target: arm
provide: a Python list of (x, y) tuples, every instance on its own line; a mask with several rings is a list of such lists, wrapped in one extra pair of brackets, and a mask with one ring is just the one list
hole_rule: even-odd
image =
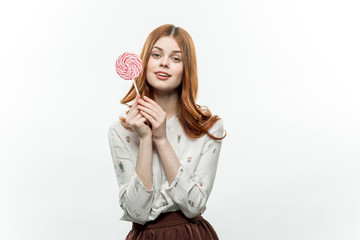
[[(168, 162), (163, 166), (167, 175), (172, 176), (171, 177), (166, 184), (165, 190), (172, 199), (181, 209), (185, 216), (192, 218), (205, 210), (205, 206), (208, 199), (214, 183), (222, 141), (218, 141), (206, 136), (205, 142), (198, 165), (193, 174), (184, 171), (183, 167), (179, 162), (175, 154), (169, 153), (166, 154), (165, 149), (166, 143), (158, 149), (160, 156), (169, 157), (169, 159), (165, 158), (163, 162)], [(211, 129), (209, 132), (215, 136), (222, 137), (224, 132), (222, 119), (219, 119)], [(177, 163), (180, 164), (173, 181), (172, 178), (177, 167)], [(169, 148), (167, 152), (173, 152), (173, 148)], [(170, 166), (167, 169), (166, 166)]]
[(175, 178), (181, 165), (168, 139), (168, 138), (158, 140), (154, 140), (159, 156), (165, 171), (168, 183), (171, 184)]
[(116, 131), (110, 126), (108, 133), (108, 137), (112, 159), (114, 164), (119, 190), (119, 202), (121, 207), (124, 211), (124, 217), (129, 216), (133, 219), (142, 224), (146, 222), (150, 213), (153, 200), (152, 177), (152, 167), (146, 169), (149, 165), (152, 166), (152, 143), (145, 140), (140, 142), (137, 164), (135, 169), (134, 163), (130, 156), (130, 154), (124, 143)]
[(153, 184), (152, 162), (152, 141), (151, 137), (149, 137), (144, 139), (140, 139), (140, 144), (138, 152), (138, 157), (135, 170), (137, 174), (140, 178), (144, 184), (147, 190), (151, 192)]

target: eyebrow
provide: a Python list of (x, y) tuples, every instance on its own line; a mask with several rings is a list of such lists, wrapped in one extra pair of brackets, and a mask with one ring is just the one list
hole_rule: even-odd
[[(173, 50), (170, 52), (175, 53), (180, 53), (181, 55), (181, 51), (179, 50)], [(152, 48), (156, 48), (160, 50), (161, 51), (163, 51), (163, 49), (159, 47), (155, 46)]]

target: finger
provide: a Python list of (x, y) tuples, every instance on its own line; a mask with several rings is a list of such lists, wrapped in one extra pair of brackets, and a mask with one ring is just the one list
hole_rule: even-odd
[(140, 112), (134, 117), (133, 121), (135, 122), (142, 118), (143, 117), (140, 113)]
[(153, 110), (143, 106), (138, 105), (140, 106), (137, 106), (137, 110), (138, 109), (145, 112), (153, 118), (158, 121), (159, 121), (159, 114)]
[(152, 126), (156, 125), (157, 121), (148, 114), (146, 112), (142, 111), (139, 112), (152, 124)]
[(158, 103), (153, 100), (150, 98), (146, 96), (144, 96), (144, 101), (145, 101), (158, 109), (160, 112), (163, 111), (163, 110)]
[(141, 112), (139, 112), (139, 115), (142, 117), (137, 121), (139, 121), (143, 124), (150, 126), (151, 126), (150, 122), (148, 121), (146, 117), (141, 114)]
[(138, 104), (138, 100), (140, 99), (140, 95), (136, 95), (134, 102), (130, 109), (130, 113), (133, 109), (135, 109)]
[(138, 114), (131, 120), (130, 125), (133, 126), (140, 127), (145, 123), (143, 122), (147, 120), (139, 113), (140, 114)]
[(127, 119), (132, 120), (139, 114), (139, 110), (136, 108), (134, 109), (130, 112), (128, 114)]
[(144, 124), (146, 120), (146, 118), (144, 117), (142, 117), (136, 121), (134, 125), (138, 127), (142, 127)]
[(140, 111), (139, 110), (139, 115), (143, 117), (144, 121), (146, 121), (145, 124), (147, 124), (149, 127), (151, 125), (149, 121), (144, 117)]
[[(133, 116), (134, 116), (132, 113), (136, 108), (138, 105), (138, 100), (141, 98), (140, 95), (137, 95), (135, 98), (134, 102), (130, 109), (128, 113), (128, 115), (132, 117)], [(135, 111), (135, 114), (139, 113)]]
[(152, 110), (159, 113), (162, 111), (161, 107), (159, 107), (149, 102), (145, 101), (145, 99), (141, 99), (140, 101), (139, 99), (139, 103), (138, 106), (142, 106)]

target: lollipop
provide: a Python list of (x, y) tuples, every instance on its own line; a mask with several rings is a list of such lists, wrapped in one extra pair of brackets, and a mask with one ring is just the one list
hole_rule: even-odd
[(134, 79), (135, 78), (139, 76), (142, 70), (143, 66), (142, 62), (140, 58), (137, 54), (133, 53), (125, 52), (119, 56), (116, 62), (116, 71), (120, 77), (124, 79), (125, 80), (133, 80), (133, 81), (137, 94), (140, 95)]

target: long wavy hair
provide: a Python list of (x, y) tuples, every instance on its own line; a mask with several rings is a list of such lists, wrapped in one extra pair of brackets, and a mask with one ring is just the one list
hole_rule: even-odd
[[(177, 106), (179, 110), (178, 117), (180, 123), (187, 136), (194, 139), (198, 138), (206, 134), (213, 139), (218, 140), (222, 140), (227, 134), (225, 129), (225, 135), (222, 137), (216, 137), (207, 131), (221, 118), (217, 115), (213, 116), (209, 109), (205, 106), (201, 106), (195, 103), (198, 89), (198, 80), (195, 47), (191, 36), (183, 29), (170, 24), (165, 24), (153, 30), (149, 35), (144, 44), (140, 57), (143, 63), (143, 69), (139, 76), (134, 79), (138, 87), (139, 92), (142, 98), (145, 95), (154, 100), (154, 93), (152, 88), (146, 80), (147, 67), (152, 49), (157, 40), (163, 37), (173, 37), (177, 42), (183, 55), (183, 72), (182, 81), (178, 88), (178, 99)], [(125, 104), (131, 108), (132, 105), (128, 105), (127, 103), (135, 99), (137, 94), (133, 83), (130, 90), (120, 102), (121, 104)], [(126, 118), (122, 116), (119, 117), (123, 126), (132, 132), (132, 128), (126, 123)], [(130, 109), (125, 112), (127, 116)]]

